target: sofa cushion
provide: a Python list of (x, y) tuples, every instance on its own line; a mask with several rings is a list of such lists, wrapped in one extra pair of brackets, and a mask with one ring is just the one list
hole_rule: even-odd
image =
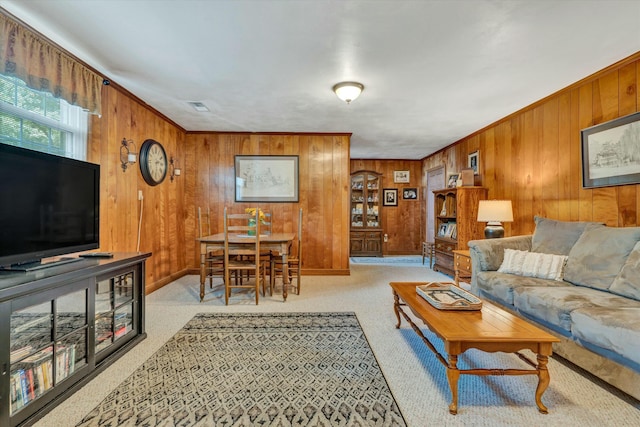
[(496, 271), (500, 266), (503, 261), (504, 249), (531, 250), (531, 235), (525, 235), (523, 236), (514, 236), (502, 238), (477, 240), (472, 240), (468, 242), (470, 252), (473, 262), (473, 268), (478, 268), (483, 271), (487, 271), (491, 270)]
[(636, 307), (592, 307), (577, 309), (571, 313), (572, 329), (573, 334), (580, 342), (592, 344), (612, 351), (640, 365), (640, 301)]
[(547, 324), (565, 331), (571, 331), (571, 322), (570, 313), (577, 309), (597, 306), (610, 308), (635, 306), (637, 301), (615, 295), (610, 293), (588, 288), (572, 286), (560, 287), (526, 287), (522, 286), (514, 289), (514, 305), (516, 309), (530, 317), (539, 319)]
[(617, 294), (638, 300), (640, 300), (640, 242), (637, 242), (617, 277), (614, 280), (609, 290)]
[(561, 221), (535, 216), (534, 219), (536, 226), (532, 239), (532, 252), (536, 252), (549, 254), (568, 255), (571, 249), (582, 234), (587, 229), (595, 227), (603, 227), (603, 223), (587, 222)]
[(521, 287), (575, 287), (567, 282), (521, 276), (493, 271), (479, 271), (476, 276), (477, 282), (477, 286), (480, 292), (480, 296), (486, 297), (505, 305), (513, 306), (514, 293), (514, 289)]
[(562, 280), (563, 271), (567, 257), (562, 255), (547, 254), (509, 249), (505, 249), (504, 259), (497, 272), (510, 273), (522, 276), (556, 280)]
[(571, 250), (569, 256), (565, 270), (565, 280), (574, 284), (604, 290), (608, 290), (620, 272), (635, 245), (640, 239), (640, 227), (626, 227), (622, 228), (604, 227), (599, 227), (585, 230)]

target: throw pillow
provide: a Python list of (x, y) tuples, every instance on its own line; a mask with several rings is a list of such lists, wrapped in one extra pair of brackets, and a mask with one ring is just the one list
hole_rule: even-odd
[(617, 277), (614, 280), (609, 290), (614, 293), (640, 301), (640, 242), (638, 242), (630, 254)]
[(574, 284), (602, 290), (608, 290), (626, 262), (633, 248), (640, 239), (640, 227), (623, 227), (619, 228), (609, 227), (600, 227), (587, 230), (580, 237), (570, 252), (565, 271), (565, 280)]
[(562, 255), (568, 255), (573, 246), (585, 230), (596, 227), (603, 227), (603, 223), (587, 222), (583, 222), (561, 221), (535, 216), (534, 219), (536, 226), (532, 239), (532, 252)]
[(559, 281), (563, 280), (563, 272), (565, 264), (567, 260), (567, 256), (551, 254), (534, 253), (532, 252), (509, 249), (505, 249), (504, 260), (497, 272), (509, 273), (524, 276), (555, 280)]

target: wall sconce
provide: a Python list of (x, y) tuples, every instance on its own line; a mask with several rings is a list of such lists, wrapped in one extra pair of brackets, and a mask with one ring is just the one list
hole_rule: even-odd
[(136, 163), (137, 159), (136, 145), (132, 140), (128, 140), (125, 138), (122, 139), (120, 150), (120, 156), (121, 164), (123, 172), (127, 170), (128, 165)]
[(175, 177), (180, 176), (181, 174), (181, 170), (177, 165), (177, 160), (172, 157), (171, 157), (169, 162), (170, 174), (170, 179), (173, 183)]

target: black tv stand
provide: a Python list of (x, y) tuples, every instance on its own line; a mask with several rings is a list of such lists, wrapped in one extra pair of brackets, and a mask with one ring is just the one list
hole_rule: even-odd
[(145, 262), (151, 253), (117, 253), (111, 258), (101, 258), (88, 260), (30, 272), (5, 272), (0, 277), (0, 426), (15, 427), (31, 426), (60, 403), (77, 391), (145, 338)]
[(3, 267), (0, 269), (8, 271), (25, 272), (29, 272), (61, 265), (73, 262), (81, 261), (83, 258), (69, 257), (61, 258), (46, 262), (38, 261), (20, 264), (14, 264), (7, 267)]

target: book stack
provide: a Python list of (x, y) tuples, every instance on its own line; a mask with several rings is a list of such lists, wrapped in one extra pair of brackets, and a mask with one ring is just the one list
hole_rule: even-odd
[[(75, 345), (68, 346), (58, 346), (56, 354), (55, 379), (54, 381), (52, 346), (25, 358), (11, 365), (10, 386), (10, 414), (12, 415), (23, 407), (39, 397), (57, 383), (71, 374), (75, 371)], [(29, 350), (19, 349), (11, 353), (13, 358), (19, 359), (20, 355)]]

